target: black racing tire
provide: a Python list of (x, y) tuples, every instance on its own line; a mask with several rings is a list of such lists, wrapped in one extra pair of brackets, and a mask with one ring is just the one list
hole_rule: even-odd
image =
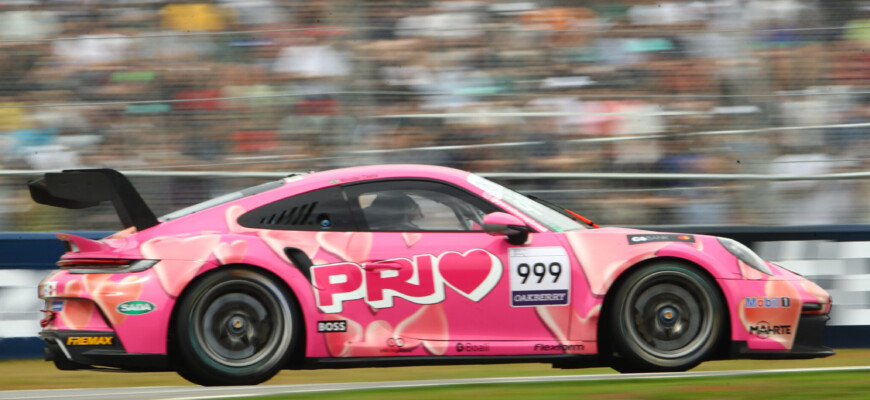
[(663, 262), (645, 266), (630, 273), (617, 289), (609, 318), (610, 341), (614, 354), (610, 359), (611, 367), (620, 372), (673, 372), (689, 370), (705, 360), (716, 347), (723, 335), (724, 301), (715, 282), (695, 268), (681, 263)]
[(175, 349), (180, 357), (178, 371), (181, 376), (194, 383), (206, 386), (229, 385), (254, 385), (268, 380), (286, 365), (294, 348), (298, 330), (296, 301), (284, 288), (265, 275), (248, 269), (228, 269), (216, 271), (195, 282), (185, 294), (179, 303), (175, 326)]

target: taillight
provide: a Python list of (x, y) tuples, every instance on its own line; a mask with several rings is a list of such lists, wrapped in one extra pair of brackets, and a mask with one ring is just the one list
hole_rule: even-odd
[(140, 260), (118, 259), (82, 258), (74, 259), (63, 259), (57, 262), (57, 266), (72, 273), (78, 274), (93, 273), (129, 273), (140, 272), (148, 269), (158, 262), (158, 260)]

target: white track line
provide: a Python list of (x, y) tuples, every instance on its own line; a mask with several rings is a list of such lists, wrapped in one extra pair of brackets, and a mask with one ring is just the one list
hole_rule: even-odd
[(234, 386), (226, 387), (142, 387), (118, 388), (0, 391), (0, 400), (17, 400), (84, 399), (95, 400), (124, 398), (126, 400), (200, 400), (220, 398), (236, 398), (282, 394), (327, 392), (353, 390), (426, 387), (461, 385), (515, 383), (590, 381), (610, 381), (619, 380), (697, 378), (777, 374), (786, 373), (865, 371), (870, 370), (870, 365), (849, 367), (815, 368), (753, 370), (715, 371), (706, 371), (674, 373), (607, 374), (486, 378), (404, 381), (283, 385)]

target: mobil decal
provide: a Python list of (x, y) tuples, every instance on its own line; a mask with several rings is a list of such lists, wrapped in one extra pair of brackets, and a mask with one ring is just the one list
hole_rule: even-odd
[(435, 304), (445, 300), (445, 285), (472, 301), (478, 302), (495, 287), (501, 277), (503, 268), (499, 258), (484, 249), (474, 249), (464, 253), (454, 252), (446, 252), (439, 255), (418, 255), (412, 259), (400, 258), (360, 264), (348, 262), (315, 266), (311, 268), (315, 296), (318, 308), (325, 313), (338, 313), (343, 311), (343, 302), (353, 300), (362, 299), (373, 308), (392, 308), (396, 296), (417, 304)]
[(745, 308), (789, 308), (791, 305), (791, 299), (785, 296), (779, 297), (755, 296), (757, 297), (745, 297)]

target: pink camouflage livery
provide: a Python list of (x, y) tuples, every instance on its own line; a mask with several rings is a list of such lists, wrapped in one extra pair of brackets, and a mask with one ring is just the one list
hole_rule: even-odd
[[(736, 241), (711, 236), (663, 233), (613, 227), (594, 229), (572, 219), (564, 211), (521, 195), (469, 172), (434, 166), (394, 165), (349, 168), (288, 177), (155, 219), (123, 175), (112, 170), (74, 170), (51, 174), (30, 183), (32, 198), (41, 203), (76, 209), (111, 200), (127, 229), (99, 241), (58, 233), (68, 248), (56, 271), (41, 282), (39, 294), (46, 304), (42, 335), (47, 344), (47, 358), (63, 369), (110, 368), (129, 370), (174, 370), (193, 382), (206, 385), (257, 384), (283, 369), (467, 363), (544, 362), (563, 368), (610, 366), (622, 372), (686, 370), (705, 360), (731, 358), (813, 358), (834, 354), (819, 339), (831, 307), (831, 297), (817, 285), (758, 256)], [(68, 187), (87, 184), (92, 189), (84, 195)]]

